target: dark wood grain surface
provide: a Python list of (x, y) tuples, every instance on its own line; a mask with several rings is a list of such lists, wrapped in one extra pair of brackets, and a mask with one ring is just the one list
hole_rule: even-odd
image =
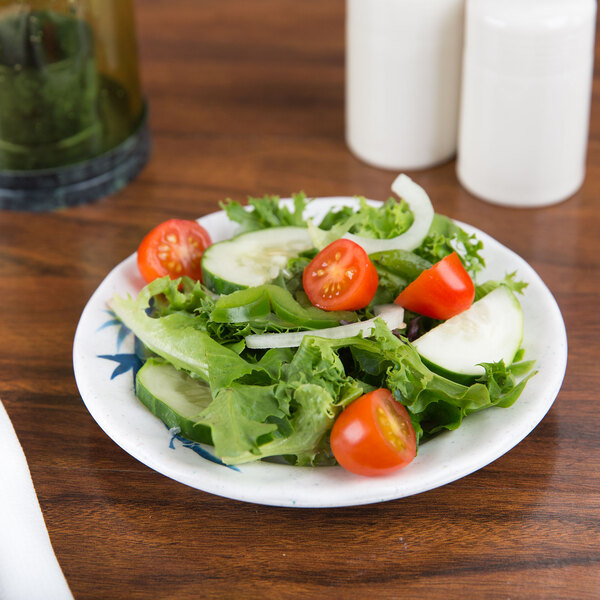
[(344, 142), (344, 5), (342, 0), (178, 0), (139, 0), (136, 6), (144, 87), (150, 103), (154, 151), (147, 169), (122, 192), (89, 205), (47, 213), (0, 212), (0, 394), (22, 443), (56, 554), (77, 599), (288, 598), (600, 598), (600, 61), (598, 46), (586, 184), (570, 200), (552, 207), (524, 210), (502, 208), (478, 201), (458, 185), (454, 162), (413, 174), (429, 192), (438, 211), (481, 228), (526, 259), (547, 283), (563, 312), (569, 339), (569, 361), (563, 388), (548, 415), (523, 442), (492, 464), (452, 484), (412, 497), (373, 505), (336, 509), (288, 509), (249, 504), (214, 496), (179, 484), (138, 463), (105, 435), (86, 410), (74, 382), (71, 354), (76, 325), (87, 300), (113, 266), (135, 251), (143, 234), (167, 217), (194, 218), (218, 209), (219, 200), (271, 193), (285, 196), (302, 189), (310, 196), (363, 194), (373, 198), (387, 197), (393, 173), (366, 166), (351, 155)]

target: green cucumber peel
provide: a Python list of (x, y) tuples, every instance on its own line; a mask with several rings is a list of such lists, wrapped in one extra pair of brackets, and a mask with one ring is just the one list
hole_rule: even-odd
[(139, 400), (158, 418), (170, 429), (176, 428), (182, 436), (190, 440), (208, 444), (213, 444), (210, 428), (203, 423), (199, 416), (212, 402), (212, 395), (207, 384), (186, 374), (169, 363), (159, 359), (148, 359), (136, 375), (136, 394)]

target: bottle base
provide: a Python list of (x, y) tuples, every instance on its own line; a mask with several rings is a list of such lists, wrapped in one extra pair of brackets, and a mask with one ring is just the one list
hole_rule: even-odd
[(122, 143), (106, 153), (83, 162), (56, 168), (27, 171), (0, 171), (0, 210), (8, 210), (38, 212), (46, 211), (88, 203), (116, 192), (121, 189), (137, 176), (149, 160), (151, 149), (151, 141), (146, 112), (136, 131)]

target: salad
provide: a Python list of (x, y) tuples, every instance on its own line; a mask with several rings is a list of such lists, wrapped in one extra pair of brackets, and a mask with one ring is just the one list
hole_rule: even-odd
[(517, 297), (527, 285), (508, 272), (503, 280), (477, 282), (477, 273), (483, 268), (482, 243), (443, 215), (435, 214), (427, 193), (404, 174), (391, 184), (395, 197), (378, 204), (357, 197), (355, 205), (335, 207), (316, 222), (305, 217), (312, 200), (298, 193), (287, 203), (276, 197), (250, 198), (248, 207), (227, 200), (221, 206), (239, 230), (233, 238), (212, 244), (210, 233), (196, 222), (171, 219), (146, 235), (137, 252), (138, 267), (147, 284), (136, 298), (115, 296), (109, 302), (112, 312), (136, 335), (136, 351), (144, 363), (136, 376), (136, 396), (157, 417), (184, 438), (213, 446), (215, 454), (226, 464), (234, 465), (259, 460), (276, 460), (295, 465), (326, 465), (338, 463), (354, 473), (371, 476), (392, 472), (413, 461), (420, 445), (442, 431), (456, 429), (470, 413), (493, 407), (510, 407), (518, 398), (533, 372), (534, 361), (522, 359), (523, 314)]

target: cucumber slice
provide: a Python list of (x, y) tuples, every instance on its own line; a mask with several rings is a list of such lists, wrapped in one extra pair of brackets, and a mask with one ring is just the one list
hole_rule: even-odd
[(515, 295), (506, 286), (500, 286), (476, 302), (468, 309), (437, 326), (412, 343), (427, 365), (437, 372), (450, 378), (467, 379), (483, 375), (485, 371), (479, 363), (489, 363), (503, 360), (507, 366), (511, 364), (521, 344), (523, 335), (523, 316), (521, 307)]
[(202, 270), (203, 284), (220, 294), (227, 294), (239, 289), (261, 285), (274, 279), (286, 265), (289, 258), (296, 256), (301, 252), (309, 249), (314, 246), (305, 227), (277, 227), (241, 234), (229, 240), (214, 244), (205, 250), (202, 260)]
[(142, 367), (138, 372), (136, 379), (136, 394), (141, 402), (157, 417), (166, 424), (169, 428), (178, 427), (182, 436), (190, 440), (208, 444), (212, 444), (210, 428), (197, 421), (197, 416), (211, 403), (212, 399), (209, 387), (199, 380), (193, 379), (183, 371), (178, 370), (168, 363), (150, 359)]

